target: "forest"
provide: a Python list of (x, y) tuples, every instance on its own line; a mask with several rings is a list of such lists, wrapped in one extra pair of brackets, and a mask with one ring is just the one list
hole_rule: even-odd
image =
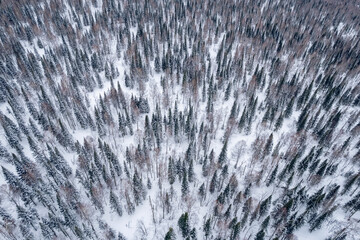
[(295, 240), (299, 239), (360, 240), (360, 4), (358, 0), (220, 0), (0, 0), (0, 240), (58, 240), (63, 239), (98, 240), (182, 240)]

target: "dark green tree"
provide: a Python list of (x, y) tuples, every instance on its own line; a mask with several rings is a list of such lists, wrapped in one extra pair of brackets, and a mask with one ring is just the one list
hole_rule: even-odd
[(217, 175), (217, 169), (214, 173), (214, 174), (211, 180), (209, 189), (210, 193), (214, 193), (215, 189), (216, 189), (218, 184)]
[(113, 210), (116, 211), (119, 216), (122, 216), (122, 208), (119, 201), (118, 197), (114, 194), (112, 190), (110, 192), (110, 205)]
[(256, 234), (255, 239), (256, 240), (263, 240), (265, 236), (265, 233), (263, 229), (262, 229)]
[(232, 231), (230, 236), (230, 240), (234, 240), (238, 239), (240, 233), (241, 227), (240, 222), (237, 223), (233, 226)]
[(193, 182), (194, 180), (195, 174), (194, 172), (193, 159), (191, 159), (189, 164), (188, 171), (188, 180), (189, 182)]
[(136, 205), (139, 205), (142, 201), (143, 200), (145, 195), (145, 190), (142, 181), (139, 176), (137, 171), (136, 168), (133, 177), (133, 189), (134, 197)]
[(225, 141), (221, 151), (218, 159), (218, 164), (219, 162), (220, 166), (227, 160), (227, 146), (228, 142), (226, 139)]
[(176, 170), (174, 161), (170, 156), (168, 164), (168, 178), (169, 182), (171, 185), (175, 182), (176, 176)]
[(205, 239), (208, 239), (211, 233), (211, 220), (212, 219), (208, 218), (203, 227), (204, 235), (205, 235)]
[(181, 189), (182, 197), (188, 196), (187, 195), (189, 192), (189, 187), (188, 183), (187, 174), (185, 170), (183, 173), (183, 175)]
[(176, 238), (175, 232), (174, 232), (173, 228), (170, 227), (168, 231), (165, 236), (164, 240), (175, 240)]
[(178, 225), (180, 229), (181, 233), (183, 237), (184, 238), (188, 237), (190, 233), (189, 218), (188, 214), (186, 211), (185, 213), (181, 215), (178, 221)]

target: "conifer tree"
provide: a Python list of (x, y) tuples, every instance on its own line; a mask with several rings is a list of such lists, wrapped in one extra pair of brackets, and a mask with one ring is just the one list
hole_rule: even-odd
[(229, 100), (229, 99), (231, 92), (232, 85), (231, 82), (229, 82), (226, 89), (225, 94), (224, 100), (226, 101)]
[(218, 159), (218, 164), (219, 162), (220, 166), (227, 160), (227, 155), (226, 157), (227, 151), (227, 140), (225, 140), (224, 144), (221, 151)]
[(264, 156), (267, 156), (271, 152), (273, 144), (273, 134), (271, 133), (268, 139), (267, 140), (267, 141), (264, 148)]
[(170, 227), (168, 231), (165, 236), (164, 240), (175, 240), (176, 238), (175, 232), (174, 232), (173, 228)]
[(189, 182), (193, 182), (194, 180), (195, 175), (194, 171), (193, 160), (191, 159), (189, 164), (188, 173), (188, 178)]
[(183, 239), (184, 238), (188, 237), (190, 232), (189, 219), (188, 213), (186, 212), (184, 213), (180, 216), (180, 217), (178, 221), (178, 225), (180, 229)]
[(357, 174), (353, 174), (355, 175), (349, 177), (346, 182), (341, 193), (343, 196), (348, 190), (349, 192), (349, 190), (358, 178), (360, 175), (358, 172)]
[(110, 205), (113, 210), (117, 212), (116, 213), (120, 216), (122, 216), (122, 209), (119, 201), (117, 196), (112, 192), (114, 191), (110, 191)]
[(241, 227), (240, 226), (240, 222), (237, 223), (233, 226), (232, 231), (230, 236), (230, 240), (234, 240), (238, 239), (240, 232)]
[(187, 174), (185, 170), (183, 173), (182, 183), (181, 185), (181, 189), (182, 197), (188, 196), (187, 195), (189, 192), (189, 188)]
[(150, 178), (148, 178), (147, 181), (147, 188), (150, 190), (152, 188), (152, 184)]
[(154, 66), (155, 72), (159, 73), (160, 71), (160, 60), (159, 56), (156, 56), (154, 62)]
[(168, 164), (168, 179), (170, 184), (172, 185), (175, 181), (176, 175), (175, 177), (176, 172), (175, 165), (173, 160), (170, 156)]
[(241, 133), (243, 129), (244, 129), (246, 121), (247, 115), (247, 111), (246, 107), (245, 107), (242, 113), (241, 117), (239, 121), (238, 128)]
[(265, 233), (263, 229), (262, 229), (256, 234), (255, 239), (256, 240), (263, 240), (265, 236)]
[(266, 186), (270, 186), (272, 184), (276, 177), (278, 169), (278, 165), (277, 164), (274, 170), (273, 170), (270, 176), (267, 181)]
[(211, 233), (211, 222), (210, 218), (208, 218), (205, 223), (203, 227), (204, 235), (205, 235), (205, 239), (208, 239)]
[(145, 193), (145, 190), (141, 180), (136, 169), (135, 168), (135, 172), (134, 172), (132, 184), (133, 184), (133, 189), (134, 197), (136, 205), (139, 205), (142, 201), (144, 197)]
[(198, 193), (199, 195), (201, 200), (203, 200), (205, 196), (206, 192), (205, 191), (205, 187), (204, 182), (199, 188)]

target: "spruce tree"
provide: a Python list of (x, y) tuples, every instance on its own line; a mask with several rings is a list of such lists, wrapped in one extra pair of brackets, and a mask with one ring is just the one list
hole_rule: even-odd
[(270, 176), (267, 181), (266, 186), (270, 186), (272, 184), (276, 177), (278, 169), (278, 165), (277, 164), (274, 170), (273, 170)]
[(198, 193), (199, 195), (201, 200), (203, 200), (205, 196), (206, 192), (205, 194), (205, 184), (203, 183), (199, 188)]
[(228, 143), (226, 139), (225, 142), (220, 153), (218, 160), (218, 162), (220, 166), (224, 163), (226, 162), (227, 158), (226, 153), (227, 155), (227, 143)]
[(278, 131), (282, 126), (284, 119), (284, 117), (282, 113), (280, 113), (280, 114), (277, 120), (276, 119), (275, 127), (275, 131)]
[(175, 240), (176, 238), (175, 232), (174, 232), (173, 228), (170, 227), (168, 231), (165, 236), (164, 240)]
[(139, 205), (142, 201), (144, 197), (145, 193), (145, 190), (141, 180), (136, 169), (135, 168), (135, 172), (134, 172), (132, 184), (133, 184), (133, 189), (134, 197), (136, 205)]
[(217, 180), (218, 182), (217, 177), (217, 171), (215, 171), (211, 180), (209, 189), (210, 193), (214, 193), (214, 192), (217, 187), (217, 183), (218, 185)]
[(232, 85), (231, 82), (229, 82), (226, 89), (224, 99), (226, 101), (228, 101), (230, 97)]
[(188, 178), (189, 182), (193, 182), (194, 180), (195, 175), (194, 171), (193, 160), (191, 159), (189, 164), (188, 171)]
[(263, 240), (265, 236), (265, 233), (263, 229), (262, 229), (256, 234), (255, 239), (256, 240)]
[(150, 179), (148, 176), (147, 183), (147, 188), (150, 190), (152, 188), (152, 184)]
[(267, 141), (264, 148), (264, 156), (267, 156), (271, 152), (273, 144), (273, 134), (271, 133), (268, 139), (267, 140)]
[(110, 205), (113, 210), (117, 212), (116, 213), (120, 216), (122, 216), (122, 208), (119, 201), (118, 197), (112, 192), (114, 191), (110, 191)]
[(188, 213), (186, 212), (184, 213), (180, 216), (180, 217), (178, 221), (178, 225), (180, 229), (183, 239), (184, 238), (188, 237), (189, 233), (190, 233), (189, 218)]
[(239, 222), (234, 225), (230, 236), (230, 240), (234, 240), (238, 239), (240, 232), (241, 229), (240, 222)]
[(168, 179), (170, 184), (172, 185), (174, 183), (176, 178), (175, 173), (176, 175), (176, 170), (174, 165), (174, 161), (170, 156), (168, 164)]
[(185, 170), (183, 173), (182, 183), (181, 185), (181, 189), (182, 197), (188, 196), (187, 195), (189, 192), (189, 187), (188, 183), (187, 174)]
[(208, 218), (205, 223), (203, 227), (203, 228), (205, 239), (208, 239), (211, 233), (211, 220), (212, 219)]
[(350, 189), (355, 182), (358, 178), (360, 175), (360, 173), (356, 173), (358, 174), (354, 174), (353, 176), (348, 177), (347, 181), (346, 181), (342, 191), (341, 194), (343, 195), (350, 190)]

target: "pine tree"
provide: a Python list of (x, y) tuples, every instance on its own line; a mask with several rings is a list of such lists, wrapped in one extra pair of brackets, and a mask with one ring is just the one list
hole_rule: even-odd
[(225, 140), (225, 142), (219, 156), (218, 162), (221, 167), (223, 163), (227, 160), (227, 155), (226, 157), (227, 151), (227, 140)]
[(323, 186), (322, 188), (315, 193), (311, 196), (310, 196), (308, 201), (307, 202), (307, 209), (315, 211), (318, 207), (324, 198), (325, 196), (326, 195), (322, 193), (324, 188)]
[(149, 119), (147, 114), (145, 117), (145, 135), (147, 146), (151, 147), (152, 145), (153, 147), (153, 132), (150, 126), (150, 124)]
[(185, 212), (185, 213), (181, 215), (178, 221), (178, 225), (182, 234), (182, 237), (185, 238), (189, 236), (190, 230), (189, 221), (189, 217), (187, 212)]
[(168, 231), (165, 236), (164, 240), (175, 240), (176, 238), (175, 232), (174, 232), (173, 228), (170, 227)]
[(205, 177), (209, 176), (208, 175), (209, 170), (208, 167), (209, 169), (208, 164), (208, 160), (207, 156), (205, 156), (203, 161), (202, 162), (202, 175)]
[(281, 128), (283, 123), (284, 117), (282, 113), (281, 112), (275, 124), (275, 131), (277, 131)]
[(229, 82), (226, 89), (225, 94), (224, 100), (226, 101), (229, 100), (229, 99), (231, 92), (232, 85), (231, 82)]
[(278, 165), (277, 164), (274, 170), (273, 170), (270, 176), (267, 181), (266, 186), (270, 186), (272, 184), (276, 177), (278, 169)]
[(168, 166), (168, 179), (170, 184), (172, 185), (175, 181), (176, 177), (175, 179), (176, 170), (174, 165), (174, 161), (170, 156)]
[(125, 73), (125, 86), (132, 89), (134, 86), (133, 81), (132, 80), (126, 72)]
[(265, 233), (263, 229), (262, 229), (256, 234), (255, 239), (256, 240), (263, 240), (265, 236)]
[(314, 153), (315, 147), (313, 147), (308, 155), (299, 163), (298, 168), (299, 175), (303, 174), (307, 169), (309, 164), (312, 160), (314, 156)]
[(230, 123), (236, 118), (237, 114), (237, 104), (235, 100), (234, 102), (231, 109), (229, 119)]
[(347, 213), (349, 211), (352, 212), (350, 216), (354, 215), (354, 214), (360, 210), (360, 193), (359, 193), (356, 195), (349, 201), (344, 205), (344, 207), (346, 210)]
[(295, 99), (295, 97), (293, 97), (290, 101), (286, 108), (284, 113), (284, 117), (287, 118), (291, 116), (293, 110), (293, 106)]
[(266, 214), (268, 209), (269, 209), (271, 202), (272, 195), (271, 194), (268, 198), (261, 202), (259, 212), (259, 217), (260, 217)]
[(241, 227), (240, 226), (240, 222), (236, 223), (233, 227), (230, 237), (230, 240), (234, 240), (238, 239), (238, 235), (239, 237)]
[(127, 135), (126, 126), (125, 120), (121, 114), (119, 112), (118, 116), (119, 130), (121, 136), (123, 136)]
[(20, 190), (20, 187), (18, 178), (12, 173), (4, 167), (2, 165), (2, 170), (5, 177), (6, 182), (9, 184), (12, 189), (16, 191)]
[(341, 193), (343, 196), (348, 190), (349, 192), (349, 190), (355, 182), (360, 175), (360, 173), (356, 173), (358, 174), (355, 174), (347, 179), (347, 180), (343, 188), (343, 191)]
[(183, 173), (182, 164), (180, 159), (180, 157), (176, 163), (176, 167), (175, 165), (176, 171), (177, 176), (178, 174), (179, 180), (180, 182), (182, 179), (182, 175)]
[(28, 226), (21, 224), (20, 223), (19, 229), (20, 227), (20, 231), (21, 233), (24, 238), (24, 239), (29, 240), (33, 240), (35, 239), (33, 234)]
[(224, 216), (226, 220), (230, 217), (231, 213), (231, 209), (232, 205), (230, 204), (226, 211), (225, 210)]
[(189, 182), (193, 182), (194, 180), (194, 175), (195, 175), (194, 171), (193, 160), (191, 159), (189, 164), (188, 173), (188, 178)]
[(273, 134), (271, 133), (265, 145), (264, 150), (264, 156), (267, 156), (271, 152), (273, 144)]
[(6, 137), (10, 146), (15, 149), (18, 148), (22, 148), (20, 143), (21, 139), (21, 135), (20, 131), (13, 121), (11, 120), (7, 117), (2, 115), (1, 117), (0, 115), (0, 120), (4, 129)]
[(193, 240), (197, 240), (196, 228), (193, 228), (190, 232), (189, 237)]
[(215, 189), (216, 189), (218, 184), (217, 181), (217, 170), (216, 170), (213, 175), (212, 179), (211, 180), (209, 189), (210, 193), (214, 193)]
[(326, 219), (330, 217), (332, 213), (336, 210), (336, 206), (335, 206), (330, 209), (326, 211), (323, 213), (313, 221), (312, 222), (310, 225), (309, 231), (311, 232), (315, 230), (316, 229), (320, 228), (322, 224)]
[(133, 177), (133, 189), (134, 197), (136, 205), (139, 205), (142, 201), (144, 199), (145, 191), (144, 187), (136, 169), (135, 170)]
[(330, 200), (333, 196), (335, 196), (340, 188), (340, 186), (336, 184), (335, 185), (331, 187), (331, 189), (328, 193), (325, 198), (326, 200)]
[(205, 184), (203, 183), (199, 188), (198, 193), (199, 195), (201, 200), (203, 200), (205, 196), (206, 192), (205, 194)]
[(147, 188), (150, 190), (152, 188), (152, 184), (150, 179), (148, 176), (147, 183)]
[(246, 121), (247, 115), (247, 111), (246, 107), (245, 107), (242, 113), (241, 117), (239, 121), (238, 128), (241, 133), (243, 129), (244, 129)]
[(205, 223), (203, 227), (203, 228), (205, 239), (208, 239), (211, 233), (211, 220), (212, 219), (208, 218)]
[(188, 183), (187, 174), (185, 170), (183, 173), (183, 175), (181, 189), (182, 197), (188, 196), (187, 195), (189, 192), (189, 187)]
[(156, 56), (154, 62), (154, 68), (156, 73), (159, 73), (160, 71), (160, 60), (159, 56)]
[(261, 224), (261, 228), (266, 230), (267, 226), (268, 227), (270, 220), (270, 216), (268, 216), (268, 218), (267, 216)]
[(323, 176), (327, 167), (327, 160), (326, 160), (322, 162), (319, 167), (318, 172), (317, 170), (316, 175), (321, 176)]
[(17, 213), (22, 225), (30, 227), (29, 226), (31, 225), (36, 231), (36, 226), (35, 228), (36, 222), (39, 218), (39, 216), (37, 212), (34, 208), (27, 210), (24, 208), (18, 205), (17, 206)]
[(71, 176), (72, 170), (64, 158), (56, 147), (55, 146), (54, 151), (51, 149), (49, 145), (47, 145), (48, 150), (50, 154), (50, 159), (49, 159), (51, 162), (55, 167), (57, 169), (61, 172), (62, 172), (65, 177)]
[(97, 129), (100, 137), (103, 137), (105, 134), (104, 124), (100, 116), (100, 114), (97, 108), (95, 108), (95, 117)]
[(120, 216), (122, 216), (122, 209), (119, 201), (117, 196), (112, 192), (114, 191), (110, 191), (110, 205), (113, 210), (117, 212), (116, 213)]
[(126, 240), (125, 236), (123, 234), (119, 232), (118, 235), (118, 236), (117, 240)]
[(297, 132), (299, 132), (304, 129), (307, 119), (309, 115), (308, 114), (308, 110), (309, 109), (305, 108), (300, 115), (298, 120), (297, 123)]
[(111, 73), (108, 62), (105, 64), (105, 76), (109, 81), (111, 78)]
[[(47, 225), (49, 224), (43, 223), (40, 222), (39, 225), (40, 223), (40, 229), (41, 227), (42, 237), (43, 235), (44, 239), (48, 239), (49, 240), (54, 239), (55, 235), (56, 236), (52, 229)], [(44, 219), (43, 220), (44, 222)]]

